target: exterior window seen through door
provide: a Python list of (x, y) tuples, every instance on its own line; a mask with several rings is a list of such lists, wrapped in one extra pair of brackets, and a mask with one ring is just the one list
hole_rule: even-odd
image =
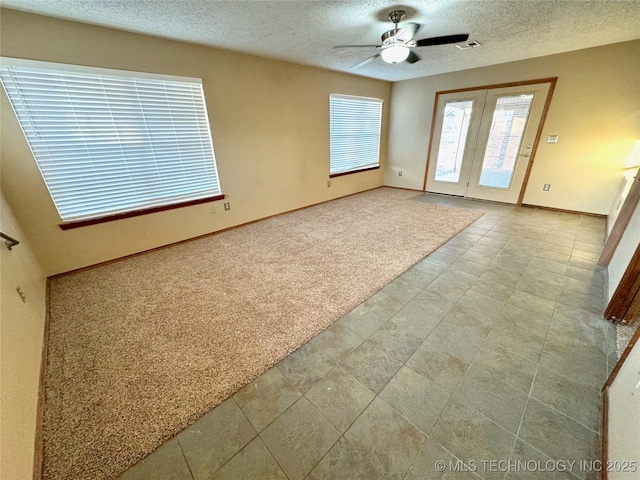
[(523, 136), (534, 95), (530, 94), (502, 96), (497, 99), (493, 115), (490, 131), (485, 151), (479, 183), (480, 186), (506, 189), (510, 188), (512, 179), (519, 153)]
[(457, 183), (459, 180), (462, 162), (468, 135), (469, 126), (474, 100), (463, 100), (461, 101), (453, 101), (445, 103), (443, 122), (438, 153), (435, 180), (439, 181)]

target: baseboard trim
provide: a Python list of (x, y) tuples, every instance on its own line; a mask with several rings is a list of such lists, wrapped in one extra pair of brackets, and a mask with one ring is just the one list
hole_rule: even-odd
[(551, 211), (559, 212), (563, 213), (576, 214), (590, 216), (600, 218), (607, 218), (607, 214), (599, 214), (590, 212), (586, 212), (574, 210), (564, 209), (552, 207), (543, 206), (530, 204), (521, 204), (522, 207), (530, 208), (534, 208)]
[(45, 312), (43, 338), (43, 343), (41, 353), (41, 360), (39, 376), (38, 395), (37, 399), (34, 444), (33, 471), (33, 480), (41, 480), (43, 472), (43, 451), (44, 445), (43, 440), (45, 392), (45, 378), (48, 362), (49, 314), (50, 288), (49, 281), (47, 278), (45, 289)]
[(381, 188), (394, 188), (381, 185), (381, 186), (369, 188), (364, 190), (327, 200), (286, 211), (264, 217), (201, 235), (163, 245), (120, 257), (93, 264), (57, 274), (49, 276), (48, 279), (51, 280), (92, 269), (97, 267), (106, 265), (123, 260), (185, 243), (205, 238), (259, 222), (287, 214), (292, 213), (333, 201)]
[(409, 191), (424, 193), (429, 193), (419, 189), (404, 187), (400, 187), (388, 185), (383, 185), (383, 187)]
[(479, 202), (492, 204), (499, 205), (504, 205), (508, 206), (510, 205), (517, 206), (516, 204), (512, 204), (493, 200), (483, 199), (471, 197), (467, 197), (459, 195), (445, 193), (426, 191), (424, 193), (431, 195), (443, 197), (455, 198), (463, 200), (467, 200), (475, 202)]

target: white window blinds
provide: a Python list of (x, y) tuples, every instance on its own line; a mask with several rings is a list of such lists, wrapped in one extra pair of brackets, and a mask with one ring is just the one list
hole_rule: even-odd
[(78, 221), (216, 196), (221, 194), (201, 79), (172, 77), (0, 58), (0, 77), (60, 216), (64, 222)]
[(382, 99), (331, 94), (330, 99), (330, 174), (337, 174), (379, 166), (380, 135), (381, 125)]

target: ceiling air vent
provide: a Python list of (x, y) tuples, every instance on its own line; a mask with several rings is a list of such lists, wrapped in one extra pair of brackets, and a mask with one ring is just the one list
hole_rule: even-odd
[(471, 40), (464, 43), (458, 44), (456, 44), (456, 47), (462, 50), (464, 50), (481, 46), (481, 44), (477, 41)]

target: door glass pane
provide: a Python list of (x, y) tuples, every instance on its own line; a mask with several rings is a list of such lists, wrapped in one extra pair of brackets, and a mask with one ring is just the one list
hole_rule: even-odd
[(473, 100), (458, 101), (446, 102), (444, 110), (443, 122), (436, 164), (435, 180), (439, 181), (457, 183), (460, 176), (460, 168), (462, 163), (473, 104)]
[(479, 186), (492, 187), (506, 189), (510, 188), (511, 182), (520, 150), (521, 143), (534, 95), (530, 94), (499, 97), (495, 108), (482, 166)]

